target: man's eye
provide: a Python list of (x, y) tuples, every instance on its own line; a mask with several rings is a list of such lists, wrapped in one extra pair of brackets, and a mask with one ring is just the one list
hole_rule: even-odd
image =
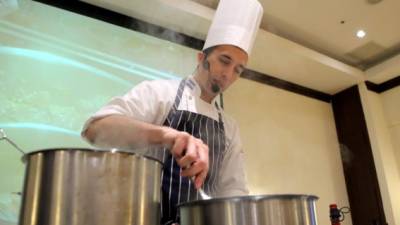
[(230, 61), (226, 59), (220, 58), (220, 62), (226, 65), (227, 65), (231, 62)]

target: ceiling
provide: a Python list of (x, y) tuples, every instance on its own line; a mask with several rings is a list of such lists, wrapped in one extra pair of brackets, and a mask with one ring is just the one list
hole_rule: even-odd
[[(349, 65), (357, 67), (364, 70), (377, 64), (400, 52), (400, 29), (398, 29), (400, 18), (398, 11), (400, 8), (400, 1), (396, 0), (359, 0), (355, 1), (343, 0), (328, 1), (312, 0), (303, 1), (301, 0), (288, 0), (284, 1), (272, 0), (259, 0), (264, 8), (264, 15), (261, 28), (341, 61)], [(206, 6), (215, 9), (218, 4), (219, 0), (192, 0), (198, 3)], [(364, 29), (367, 33), (366, 37), (362, 39), (356, 37), (356, 32), (360, 29)]]
[[(339, 0), (331, 1), (309, 0), (259, 0), (264, 8), (264, 15), (249, 64), (251, 69), (330, 94), (335, 93), (357, 83), (367, 80), (377, 83), (381, 83), (400, 75), (400, 31), (397, 27), (400, 20), (400, 0)], [(84, 0), (88, 2), (103, 7), (204, 40), (219, 0)], [(361, 39), (355, 36), (358, 29), (366, 30), (366, 36)]]

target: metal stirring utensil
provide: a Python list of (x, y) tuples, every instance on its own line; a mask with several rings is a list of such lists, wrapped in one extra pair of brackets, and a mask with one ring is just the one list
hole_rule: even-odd
[(25, 155), (25, 153), (20, 147), (7, 137), (6, 133), (5, 132), (1, 127), (0, 130), (0, 140), (5, 140), (18, 150), (20, 152), (24, 155)]
[[(211, 199), (211, 196), (210, 196), (204, 191), (202, 187), (201, 187), (196, 191), (198, 191), (202, 200), (206, 200)], [(195, 180), (195, 177), (194, 176), (191, 178), (192, 182), (196, 181)]]
[[(198, 190), (199, 193), (201, 198), (203, 199), (201, 200), (208, 200), (212, 198), (206, 193), (205, 192), (203, 189), (203, 188), (200, 187)], [(194, 182), (195, 182), (195, 177), (193, 177), (195, 176), (191, 177), (191, 181)], [(184, 156), (186, 153), (186, 148), (183, 152), (182, 156)], [(183, 169), (187, 169), (191, 166), (188, 166)]]
[(201, 187), (198, 189), (198, 193), (199, 192), (202, 199), (203, 200), (208, 200), (212, 198), (204, 192), (206, 191), (204, 191)]

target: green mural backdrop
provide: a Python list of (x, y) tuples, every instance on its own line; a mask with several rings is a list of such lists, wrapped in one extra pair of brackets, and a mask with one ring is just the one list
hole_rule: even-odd
[[(27, 0), (11, 0), (2, 2), (0, 6), (0, 128), (4, 129), (8, 136), (27, 152), (45, 148), (62, 147), (90, 147), (80, 138), (80, 130), (85, 120), (115, 95), (122, 95), (140, 81), (148, 79), (174, 79), (188, 75), (193, 71), (195, 64), (195, 50), (96, 20)], [(24, 173), (24, 165), (21, 161), (21, 154), (5, 141), (0, 141), (0, 225), (17, 224), (20, 201), (20, 195)]]

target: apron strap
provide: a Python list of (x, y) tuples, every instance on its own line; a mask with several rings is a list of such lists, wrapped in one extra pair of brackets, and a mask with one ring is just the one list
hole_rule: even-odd
[(177, 110), (181, 100), (182, 99), (183, 91), (187, 81), (185, 80), (187, 79), (183, 79), (180, 83), (178, 89), (177, 94), (174, 101), (173, 108), (176, 111)]

